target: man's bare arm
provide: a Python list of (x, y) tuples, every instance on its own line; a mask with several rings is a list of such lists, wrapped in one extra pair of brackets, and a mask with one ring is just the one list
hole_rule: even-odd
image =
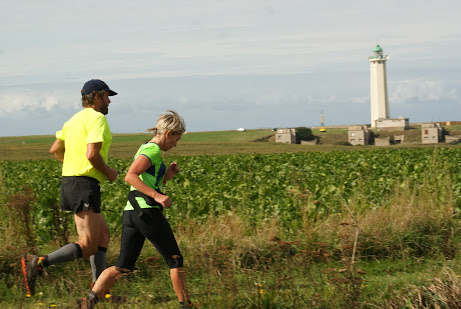
[(64, 141), (57, 139), (56, 139), (50, 149), (50, 153), (54, 155), (57, 159), (59, 161), (62, 163), (64, 159), (65, 148), (65, 144)]
[(104, 160), (100, 154), (100, 150), (103, 143), (99, 142), (101, 143), (91, 143), (87, 144), (87, 150), (86, 155), (91, 164), (98, 170), (102, 172), (108, 179), (111, 182), (115, 180), (118, 174), (117, 170), (108, 166), (104, 161)]

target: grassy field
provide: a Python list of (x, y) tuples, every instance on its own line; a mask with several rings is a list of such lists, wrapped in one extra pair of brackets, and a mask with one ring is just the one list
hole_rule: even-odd
[[(461, 177), (458, 166), (461, 161), (461, 147), (454, 145), (396, 145), (388, 147), (333, 145), (333, 141), (344, 138), (346, 130), (330, 130), (325, 133), (313, 132), (331, 144), (308, 146), (271, 143), (272, 130), (250, 130), (245, 132), (234, 131), (189, 133), (184, 135), (177, 148), (165, 154), (165, 162), (177, 161), (182, 171), (167, 188), (177, 206), (166, 212), (185, 258), (189, 286), (194, 302), (205, 308), (461, 308), (461, 265), (459, 257), (461, 223), (459, 215), (461, 208)], [(0, 137), (0, 304), (5, 308), (74, 308), (71, 301), (88, 293), (91, 275), (88, 259), (48, 268), (46, 277), (39, 279), (36, 296), (26, 297), (21, 279), (19, 257), (25, 253), (47, 253), (76, 238), (72, 218), (56, 210), (59, 193), (60, 165), (48, 152), (54, 136)], [(137, 272), (114, 286), (113, 295), (128, 295), (128, 301), (121, 305), (104, 302), (97, 308), (178, 308), (165, 265), (151, 244), (146, 243), (137, 264)], [(107, 257), (107, 266), (116, 264), (120, 239), (120, 217), (128, 189), (121, 176), (116, 182), (102, 184), (104, 213), (111, 230), (111, 241)], [(138, 146), (151, 138), (149, 134), (114, 134), (110, 162), (123, 176)]]
[[(265, 142), (276, 134), (270, 129), (260, 130), (249, 130), (244, 132), (230, 131), (206, 132), (193, 132), (184, 134), (178, 146), (167, 153), (168, 156), (173, 155), (226, 155), (226, 154), (271, 153), (313, 151), (330, 151), (335, 149), (340, 150), (344, 149), (349, 150), (350, 147), (327, 145), (315, 148), (303, 145), (290, 145)], [(48, 152), (51, 145), (55, 140), (54, 136), (26, 136), (24, 137), (0, 137), (0, 160), (34, 160), (53, 159), (53, 156)], [(142, 143), (151, 139), (151, 134), (140, 133), (138, 134), (113, 134), (113, 140), (110, 152), (111, 158), (131, 158)]]
[[(265, 152), (262, 148), (268, 145), (249, 143), (248, 142), (269, 136), (274, 134), (269, 130), (250, 130), (252, 131), (240, 132), (229, 131), (219, 132), (205, 132), (184, 134), (178, 147), (174, 149), (169, 153), (174, 154), (197, 155), (208, 154), (212, 155), (221, 154), (238, 153), (242, 151), (251, 153), (260, 151)], [(32, 160), (53, 159), (53, 155), (49, 154), (49, 149), (56, 138), (53, 136), (27, 136), (23, 137), (0, 137), (0, 160)], [(144, 133), (137, 134), (113, 134), (113, 140), (110, 155), (114, 158), (129, 158), (133, 156), (141, 144), (151, 139), (153, 135)]]
[[(177, 148), (171, 149), (166, 156), (185, 155), (217, 155), (240, 154), (262, 154), (292, 152), (312, 152), (351, 151), (369, 149), (375, 149), (375, 146), (359, 146), (353, 147), (341, 145), (335, 145), (339, 142), (347, 142), (347, 129), (330, 129), (326, 132), (312, 131), (319, 139), (320, 145), (307, 145), (274, 143), (275, 132), (270, 129), (259, 129), (257, 130), (248, 130), (244, 132), (230, 131), (192, 132), (184, 134)], [(24, 136), (22, 137), (0, 137), (0, 160), (35, 160), (54, 159), (48, 151), (55, 139), (55, 136)], [(147, 133), (125, 134), (114, 133), (110, 154), (110, 158), (130, 158), (134, 155), (140, 144), (151, 139), (152, 135)], [(402, 145), (394, 145), (390, 147), (437, 147), (432, 145), (419, 145), (421, 136), (420, 129), (406, 131), (406, 143)], [(385, 137), (400, 134), (402, 132), (376, 132), (376, 136)], [(460, 126), (451, 126), (450, 134), (455, 135), (461, 132)]]

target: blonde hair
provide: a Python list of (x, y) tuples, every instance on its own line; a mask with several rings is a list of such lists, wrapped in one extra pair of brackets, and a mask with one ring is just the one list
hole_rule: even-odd
[(171, 110), (168, 110), (160, 115), (157, 120), (156, 126), (147, 130), (147, 132), (154, 132), (154, 136), (159, 135), (164, 135), (167, 131), (171, 130), (173, 134), (182, 134), (186, 131), (186, 127), (184, 119), (176, 112)]

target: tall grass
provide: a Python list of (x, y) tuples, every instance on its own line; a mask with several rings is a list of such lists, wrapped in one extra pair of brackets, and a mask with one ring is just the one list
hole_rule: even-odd
[[(422, 179), (408, 179), (395, 185), (388, 195), (383, 196), (380, 207), (366, 207), (363, 197), (363, 187), (357, 186), (350, 200), (343, 200), (343, 211), (322, 216), (311, 215), (316, 208), (316, 199), (302, 185), (301, 178), (293, 178), (293, 186), (290, 193), (300, 217), (299, 228), (287, 233), (280, 215), (269, 216), (256, 224), (233, 209), (209, 217), (205, 220), (186, 216), (173, 218), (175, 233), (185, 259), (188, 281), (193, 301), (205, 308), (459, 308), (461, 299), (459, 275), (461, 271), (458, 256), (460, 222), (454, 206), (453, 175), (435, 155)], [(73, 299), (83, 296), (88, 292), (91, 276), (88, 260), (47, 268), (48, 277), (39, 279), (36, 296), (27, 298), (22, 287), (19, 258), (25, 246), (33, 246), (26, 240), (35, 233), (33, 225), (28, 232), (25, 221), (18, 220), (24, 205), (36, 198), (33, 193), (25, 190), (10, 197), (1, 204), (2, 224), (8, 224), (8, 229), (2, 225), (0, 241), (0, 301), (5, 308), (34, 308), (53, 304), (62, 307), (69, 306)], [(178, 308), (165, 264), (150, 244), (146, 243), (137, 264), (137, 272), (123, 279), (114, 288), (112, 293), (127, 295), (129, 300), (119, 308)], [(107, 266), (116, 264), (120, 234), (114, 234), (109, 248)], [(51, 242), (36, 249), (41, 253), (59, 247), (57, 243)], [(253, 207), (250, 200), (234, 207)], [(107, 302), (101, 304), (101, 308), (114, 306)], [(10, 227), (15, 229), (17, 238), (11, 234)], [(71, 232), (70, 238), (75, 237), (75, 232)]]
[(432, 164), (428, 166), (427, 170), (423, 177), (423, 185), (415, 186), (410, 182), (396, 186), (387, 206), (374, 210), (370, 210), (359, 216), (362, 232), (360, 244), (363, 255), (368, 256), (390, 257), (403, 259), (417, 257), (431, 257), (444, 254), (446, 258), (454, 258), (457, 246), (453, 246), (454, 236), (458, 234), (459, 228), (459, 216), (454, 209), (454, 203), (452, 190), (453, 186), (451, 175), (442, 162), (438, 161), (435, 154)]
[(411, 285), (402, 291), (401, 295), (388, 300), (384, 300), (384, 306), (391, 309), (404, 308), (412, 309), (425, 308), (445, 308), (449, 309), (456, 308), (461, 308), (461, 287), (459, 277), (450, 269), (445, 269), (440, 278), (434, 278), (425, 286), (419, 286)]

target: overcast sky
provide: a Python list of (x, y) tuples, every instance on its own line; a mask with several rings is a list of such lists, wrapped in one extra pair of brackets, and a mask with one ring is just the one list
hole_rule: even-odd
[(113, 133), (143, 132), (154, 125), (158, 115), (168, 109), (174, 109), (185, 118), (188, 131), (206, 131), (305, 126), (319, 126), (322, 109), (326, 125), (345, 125), (370, 123), (370, 90), (368, 57), (378, 43), (389, 57), (387, 64), (389, 102), (391, 117), (407, 116), (413, 122), (461, 120), (461, 17), (461, 0), (436, 1), (394, 0), (381, 1), (303, 0), (264, 1), (260, 0), (159, 1), (153, 0), (138, 1), (0, 0), (0, 136), (12, 136), (54, 134), (70, 116), (81, 109), (80, 90), (86, 81), (93, 78), (102, 79), (120, 95), (113, 97), (107, 117)]

